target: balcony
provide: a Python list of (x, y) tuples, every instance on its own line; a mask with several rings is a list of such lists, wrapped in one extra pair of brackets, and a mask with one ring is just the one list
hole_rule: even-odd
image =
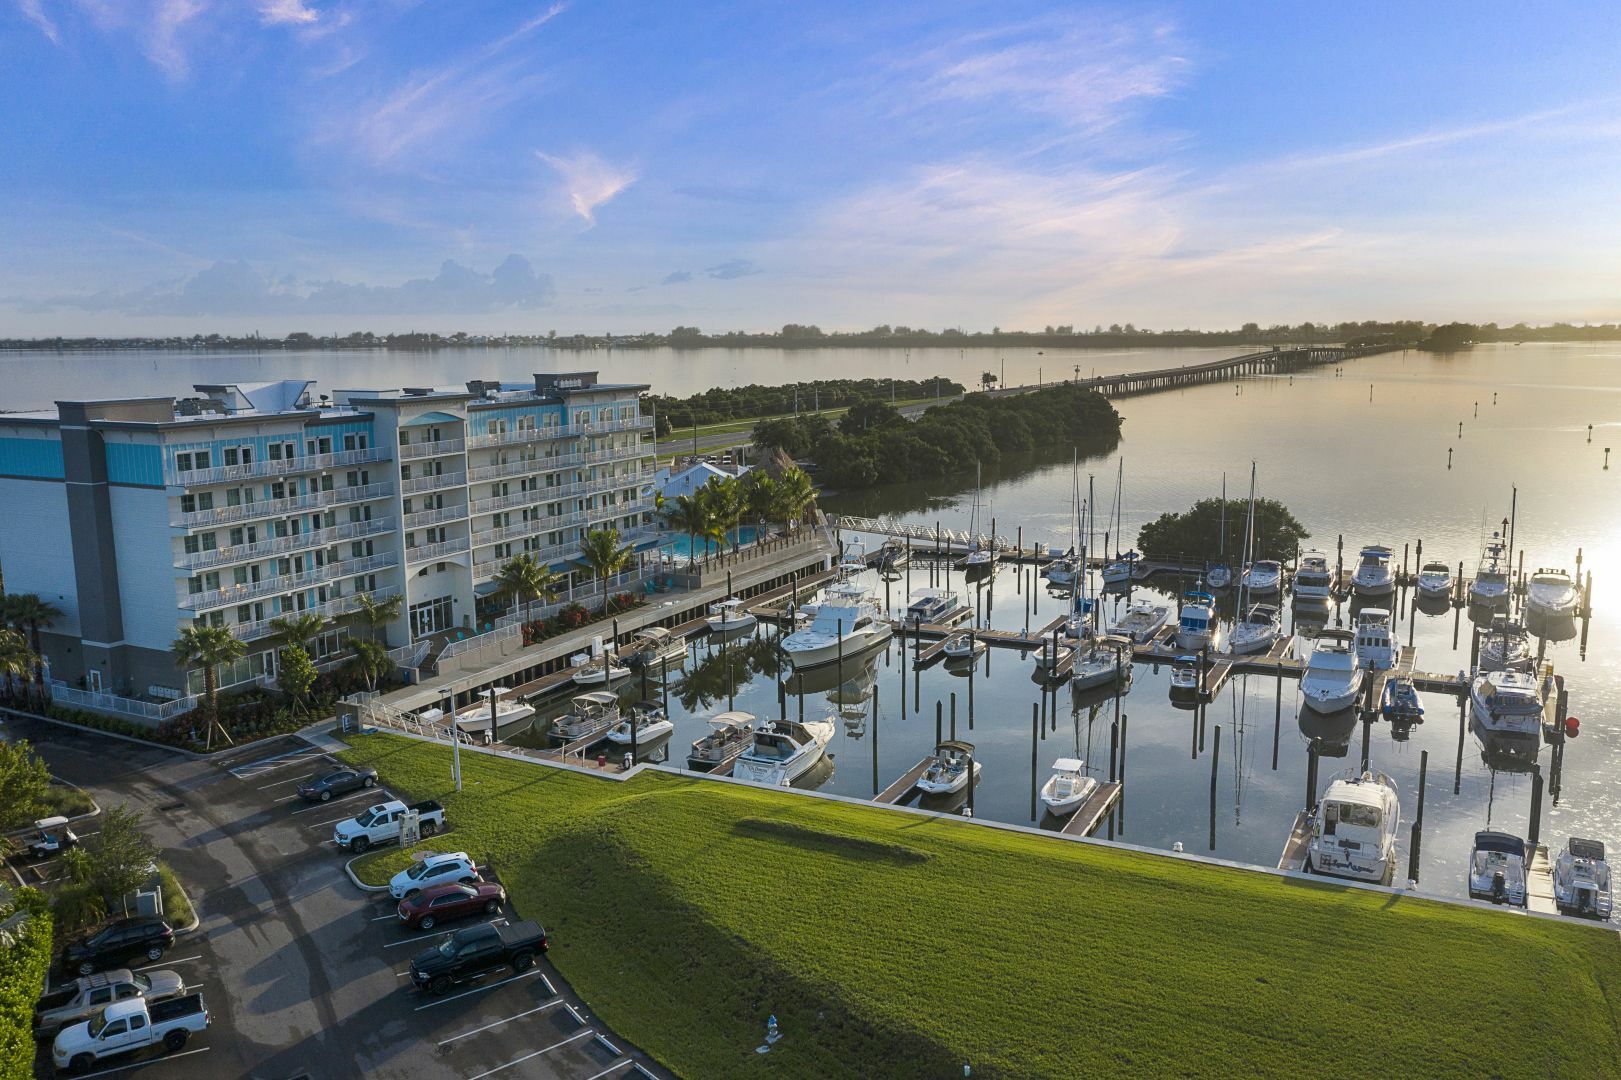
[[(577, 540), (566, 543), (531, 550), (527, 553), (544, 562), (555, 561), (578, 553), (581, 543)], [(475, 580), (492, 575), (513, 556), (498, 555), (492, 552), (486, 552), (477, 556), (475, 560)], [(621, 545), (635, 545), (656, 534), (658, 530), (647, 528), (620, 533)], [(475, 547), (482, 542), (475, 536)]]
[(579, 465), (631, 459), (646, 456), (651, 452), (640, 444), (590, 452), (555, 455), (482, 466), (469, 469), (469, 481), (475, 482), (516, 475), (548, 472)]
[(466, 472), (447, 472), (441, 474), (420, 476), (401, 480), (400, 491), (402, 495), (453, 487), (464, 487), (467, 482)]
[(581, 496), (618, 487), (630, 487), (638, 485), (641, 481), (640, 473), (632, 475), (604, 478), (551, 487), (543, 487), (502, 496), (472, 501), (469, 505), (470, 516), (496, 512), (500, 510), (564, 498)]
[(343, 559), (296, 574), (281, 575), (248, 584), (228, 586), (185, 596), (178, 605), (184, 610), (200, 611), (235, 605), (316, 586), (342, 578), (370, 572), (395, 565), (398, 559), (395, 552), (386, 552), (366, 557)]
[[(299, 611), (282, 612), (282, 616), (312, 612), (328, 618), (332, 618), (355, 611), (359, 606), (357, 594), (337, 598)], [(231, 633), (240, 640), (249, 641), (268, 636), (276, 632), (269, 619), (254, 622), (227, 624)], [(390, 586), (367, 593), (373, 600), (382, 600), (402, 593), (400, 586)]]
[(367, 521), (353, 522), (291, 536), (177, 556), (174, 563), (177, 569), (194, 571), (304, 551), (338, 542), (376, 535), (394, 530), (392, 517), (380, 517)]
[(610, 433), (618, 431), (651, 429), (653, 421), (651, 417), (642, 417), (631, 420), (569, 425), (555, 425), (468, 437), (465, 441), (469, 449), (492, 446), (512, 445), (553, 439)]
[(372, 447), (363, 449), (322, 454), (303, 455), (279, 459), (267, 459), (246, 464), (185, 471), (178, 471), (170, 464), (165, 466), (165, 482), (169, 485), (189, 488), (212, 484), (286, 475), (390, 460), (391, 456), (388, 447)]
[(410, 529), (432, 525), (444, 522), (464, 520), (467, 516), (468, 507), (464, 504), (459, 504), (409, 513), (403, 519), (403, 528)]
[(170, 521), (173, 527), (188, 529), (211, 527), (260, 518), (269, 517), (329, 506), (383, 498), (393, 494), (393, 485), (385, 482), (361, 486), (338, 488), (287, 498), (248, 502), (237, 505), (181, 513)]
[(465, 451), (465, 443), (460, 439), (452, 440), (431, 440), (399, 445), (397, 449), (397, 459), (401, 461), (422, 459), (441, 456), (460, 455)]
[(435, 544), (406, 548), (406, 559), (408, 564), (437, 561), (468, 552), (470, 543), (466, 537), (461, 537)]

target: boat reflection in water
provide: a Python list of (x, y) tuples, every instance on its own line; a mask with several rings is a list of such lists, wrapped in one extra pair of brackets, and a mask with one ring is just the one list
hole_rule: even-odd
[(1297, 721), (1300, 732), (1321, 757), (1344, 757), (1348, 754), (1352, 736), (1357, 725), (1358, 718), (1356, 708), (1348, 708), (1332, 713), (1321, 713), (1309, 708), (1301, 707), (1297, 713)]

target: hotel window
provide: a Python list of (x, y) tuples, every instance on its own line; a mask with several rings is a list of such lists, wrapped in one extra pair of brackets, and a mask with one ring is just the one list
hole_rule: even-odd
[(492, 419), (488, 422), (487, 433), (493, 435), (508, 433), (508, 421), (505, 419)]
[(320, 437), (306, 440), (306, 453), (311, 455), (318, 454), (330, 454), (332, 450), (332, 437)]
[(226, 447), (222, 452), (224, 466), (247, 466), (252, 463), (252, 448), (247, 446), (241, 447)]
[(182, 452), (176, 454), (175, 463), (175, 467), (178, 472), (189, 472), (193, 470), (193, 455), (189, 452)]
[(521, 431), (534, 431), (536, 428), (536, 418), (532, 415), (520, 415), (516, 420), (516, 430)]
[(367, 449), (368, 439), (367, 435), (363, 433), (345, 433), (343, 437), (343, 447), (345, 451), (355, 451)]

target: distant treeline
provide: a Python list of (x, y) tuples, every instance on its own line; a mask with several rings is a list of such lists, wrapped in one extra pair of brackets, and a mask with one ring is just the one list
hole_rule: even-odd
[(1119, 443), (1121, 417), (1102, 394), (1070, 383), (1042, 390), (1005, 396), (977, 394), (927, 410), (915, 421), (908, 420), (883, 401), (854, 405), (835, 426), (824, 417), (812, 415), (763, 421), (754, 428), (754, 445), (763, 452), (780, 449), (797, 458), (811, 458), (816, 464), (818, 481), (835, 488), (854, 489), (885, 483), (941, 478), (973, 469), (976, 461), (993, 465), (1005, 454), (1081, 449), (1085, 453), (1107, 452)]
[(414, 333), (378, 334), (367, 332), (320, 336), (298, 331), (283, 338), (216, 334), (167, 337), (0, 339), (0, 350), (176, 349), (189, 348), (265, 350), (298, 349), (382, 349), (493, 348), (543, 346), (561, 349), (726, 348), (909, 347), (990, 348), (1102, 348), (1272, 344), (1369, 343), (1428, 344), (1433, 334), (1456, 327), (1467, 327), (1470, 342), (1515, 341), (1621, 341), (1621, 324), (1578, 325), (1561, 322), (1544, 326), (1387, 321), (1363, 321), (1262, 325), (1252, 322), (1230, 330), (1174, 329), (1151, 330), (1130, 324), (1050, 325), (1038, 330), (964, 330), (960, 328), (929, 329), (887, 324), (863, 330), (828, 332), (813, 324), (787, 324), (777, 331), (703, 331), (697, 327), (679, 326), (666, 333), (559, 335), (556, 330), (524, 334)]
[(821, 380), (772, 386), (754, 384), (738, 387), (717, 387), (682, 399), (652, 393), (643, 398), (656, 409), (660, 434), (690, 426), (785, 415), (801, 411), (839, 409), (867, 401), (909, 401), (922, 398), (954, 397), (965, 392), (964, 385), (942, 376), (919, 380), (861, 379)]

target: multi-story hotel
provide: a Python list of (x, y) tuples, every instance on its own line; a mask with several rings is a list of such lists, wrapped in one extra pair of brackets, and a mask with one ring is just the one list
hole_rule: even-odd
[(58, 402), (54, 412), (0, 414), (0, 567), (8, 593), (37, 593), (64, 612), (41, 636), (54, 681), (93, 692), (163, 698), (198, 692), (202, 673), (178, 671), (169, 650), (180, 629), (193, 624), (226, 626), (247, 644), (247, 655), (221, 678), (226, 687), (274, 675), (271, 619), (311, 610), (331, 619), (314, 650), (318, 659), (339, 655), (360, 595), (404, 597), (401, 616), (386, 634), (396, 647), (456, 628), (477, 629), (505, 609), (491, 580), (505, 560), (525, 550), (567, 575), (584, 573), (573, 559), (587, 530), (617, 528), (624, 543), (648, 544), (652, 447), (638, 397), (648, 386), (599, 384), (594, 372), (535, 375), (533, 385), (474, 381), (463, 391), (424, 389), (315, 391), (307, 380), (196, 386), (196, 396)]

